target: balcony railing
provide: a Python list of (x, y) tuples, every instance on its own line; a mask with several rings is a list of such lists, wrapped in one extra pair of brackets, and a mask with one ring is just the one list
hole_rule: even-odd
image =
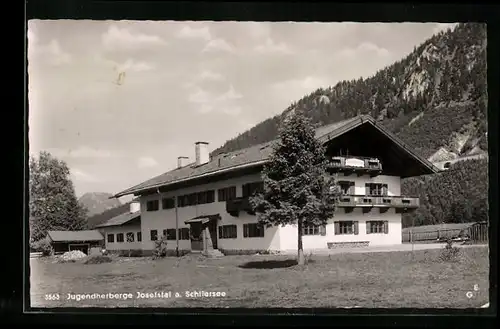
[(250, 197), (239, 197), (234, 199), (228, 200), (226, 202), (226, 212), (232, 215), (233, 216), (238, 217), (240, 212), (244, 211), (250, 214), (254, 214), (254, 211), (250, 203), (249, 198)]
[(419, 207), (419, 198), (412, 197), (398, 196), (377, 196), (355, 195), (345, 195), (340, 197), (337, 206), (340, 207), (345, 208), (366, 207), (371, 208), (375, 207), (379, 208), (383, 211), (389, 208), (394, 208), (398, 210), (408, 211), (415, 209)]
[(351, 157), (347, 156), (334, 156), (329, 159), (329, 163), (328, 168), (330, 171), (347, 173), (357, 172), (361, 174), (367, 173), (373, 176), (382, 173), (382, 165), (378, 158), (370, 158), (354, 156)]

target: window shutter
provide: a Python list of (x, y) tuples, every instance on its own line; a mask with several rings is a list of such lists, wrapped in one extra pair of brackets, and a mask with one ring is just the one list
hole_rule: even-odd
[(326, 234), (326, 225), (323, 225), (319, 227), (320, 231), (320, 235), (323, 236), (327, 235)]
[(348, 193), (351, 195), (355, 195), (355, 183), (353, 182), (349, 182), (349, 186)]
[(388, 221), (384, 221), (384, 233), (387, 234), (388, 234)]
[(357, 235), (359, 234), (358, 225), (358, 221), (356, 221), (352, 224), (354, 225), (354, 229), (352, 230), (354, 230), (354, 234)]
[(223, 238), (222, 237), (222, 226), (220, 226), (218, 227), (219, 239)]
[(370, 195), (370, 186), (371, 185), (367, 184), (365, 186), (365, 195)]
[(340, 223), (338, 222), (334, 222), (334, 233), (335, 235), (339, 235), (340, 233)]
[(370, 234), (371, 230), (371, 223), (370, 221), (366, 221), (366, 234)]
[(244, 224), (243, 227), (243, 231), (244, 231), (243, 233), (244, 237), (248, 237), (248, 224)]

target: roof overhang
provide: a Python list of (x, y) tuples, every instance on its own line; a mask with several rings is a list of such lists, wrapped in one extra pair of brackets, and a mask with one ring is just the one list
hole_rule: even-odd
[(398, 153), (403, 155), (408, 159), (413, 159), (412, 163), (419, 168), (415, 171), (419, 174), (401, 175), (402, 178), (423, 175), (432, 174), (440, 172), (439, 168), (438, 168), (429, 161), (416, 153), (410, 147), (389, 131), (382, 125), (377, 123), (374, 119), (368, 116), (361, 116), (358, 120), (350, 121), (338, 129), (318, 137), (319, 140), (325, 144), (336, 139), (357, 128), (365, 125), (369, 125), (392, 143), (398, 151)]
[[(440, 172), (441, 171), (429, 161), (415, 153), (412, 149), (384, 127), (376, 122), (374, 119), (366, 115), (361, 116), (348, 120), (342, 126), (334, 128), (330, 131), (317, 136), (316, 137), (319, 141), (325, 144), (354, 129), (363, 125), (368, 124), (372, 126), (389, 139), (403, 152), (407, 154), (416, 160), (422, 168), (420, 171), (422, 175)], [(140, 184), (128, 189), (114, 195), (113, 198), (118, 198), (122, 196), (133, 194), (135, 195), (149, 191), (156, 190), (159, 194), (159, 188), (191, 181), (198, 179), (204, 178), (248, 168), (262, 166), (269, 160), (263, 158), (262, 160), (212, 171), (197, 175), (164, 183), (160, 183), (145, 187), (140, 187)]]
[(235, 171), (254, 167), (258, 167), (263, 165), (267, 162), (267, 158), (266, 160), (256, 161), (249, 163), (230, 167), (201, 174), (182, 179), (180, 179), (166, 183), (155, 184), (147, 187), (141, 188), (137, 188), (133, 187), (122, 192), (115, 194), (112, 198), (118, 198), (127, 195), (140, 193), (146, 191), (159, 189), (161, 187), (188, 182), (194, 180), (208, 177)]

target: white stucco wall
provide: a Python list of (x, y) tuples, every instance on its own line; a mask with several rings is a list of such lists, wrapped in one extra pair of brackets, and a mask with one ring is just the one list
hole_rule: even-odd
[[(163, 230), (176, 228), (176, 222), (175, 209), (162, 210), (161, 199), (181, 195), (215, 189), (215, 202), (208, 204), (178, 208), (178, 228), (190, 227), (183, 222), (197, 216), (219, 214), (221, 218), (217, 225), (237, 224), (237, 239), (219, 239), (217, 234), (218, 248), (228, 250), (261, 249), (274, 250), (288, 250), (297, 248), (297, 228), (293, 226), (267, 228), (263, 238), (243, 238), (243, 224), (257, 222), (257, 218), (242, 211), (238, 217), (233, 217), (226, 212), (226, 202), (218, 202), (217, 189), (236, 185), (236, 192), (238, 197), (242, 196), (242, 185), (247, 183), (260, 181), (260, 174), (239, 177), (228, 180), (179, 190), (161, 194), (141, 197), (142, 250), (153, 250), (154, 242), (150, 240), (150, 230), (154, 229), (158, 230), (158, 236), (162, 235)], [(386, 213), (381, 213), (376, 209), (364, 214), (360, 208), (356, 208), (352, 213), (345, 213), (343, 208), (338, 208), (334, 219), (330, 220), (326, 228), (326, 235), (303, 236), (304, 249), (316, 249), (327, 248), (327, 242), (343, 242), (370, 241), (370, 245), (385, 245), (398, 244), (402, 243), (401, 230), (401, 214), (396, 214), (394, 209), (389, 209)], [(355, 194), (365, 195), (365, 183), (380, 183), (388, 185), (388, 195), (393, 196), (400, 196), (401, 182), (400, 177), (382, 175), (375, 177), (363, 176), (359, 177), (354, 174), (348, 176), (338, 175), (336, 180), (346, 180), (355, 182)], [(340, 220), (353, 220), (359, 222), (359, 235), (334, 235), (334, 222)], [(389, 234), (366, 234), (366, 220), (387, 220), (389, 224)], [(155, 199), (159, 200), (159, 211), (146, 211), (146, 202)], [(179, 250), (191, 250), (191, 240), (179, 240)], [(172, 250), (176, 248), (176, 241), (172, 240), (167, 243), (167, 248)]]
[[(326, 236), (319, 235), (303, 236), (303, 246), (304, 250), (311, 249), (322, 249), (327, 248), (327, 242), (354, 242), (369, 241), (369, 246), (386, 245), (402, 244), (402, 218), (401, 214), (397, 214), (393, 208), (384, 213), (379, 213), (379, 210), (375, 208), (368, 213), (363, 213), (361, 208), (356, 208), (350, 213), (345, 213), (343, 208), (337, 208), (336, 212), (333, 218), (329, 220), (326, 226)], [(297, 225), (289, 225), (284, 227), (279, 228), (281, 250), (297, 250)], [(358, 234), (343, 235), (335, 235), (334, 226), (334, 221), (358, 221)], [(388, 233), (366, 234), (366, 221), (377, 221), (375, 220), (388, 221)]]
[[(99, 229), (105, 238), (105, 248), (108, 250), (140, 250), (142, 246), (141, 242), (137, 242), (137, 232), (141, 232), (141, 228), (140, 224), (133, 224), (135, 225), (113, 226)], [(134, 233), (134, 242), (127, 242), (126, 234), (130, 232)], [(117, 242), (117, 238), (116, 234), (123, 233), (124, 235), (124, 242)], [(109, 244), (108, 240), (108, 234), (114, 234), (114, 242)], [(144, 235), (142, 235), (142, 239), (144, 239)]]
[(338, 174), (336, 180), (349, 181), (354, 182), (355, 186), (355, 195), (365, 195), (365, 183), (373, 183), (388, 184), (388, 196), (401, 196), (401, 178), (397, 176), (393, 176), (381, 175), (375, 177), (371, 177), (368, 175), (364, 175), (359, 177), (355, 174), (353, 174), (346, 176), (342, 174)]
[[(226, 202), (218, 202), (218, 196), (217, 189), (227, 187), (236, 186), (236, 197), (242, 197), (242, 184), (260, 181), (261, 179), (259, 174), (255, 174), (198, 186), (165, 193), (141, 197), (141, 207), (142, 211), (141, 215), (143, 238), (142, 247), (145, 251), (154, 249), (154, 242), (150, 240), (150, 230), (157, 229), (159, 237), (165, 229), (175, 228), (176, 222), (175, 209), (162, 210), (161, 199), (181, 195), (215, 189), (215, 202), (207, 204), (178, 208), (178, 228), (190, 227), (183, 222), (189, 219), (202, 215), (209, 215), (218, 214), (222, 217), (218, 222), (218, 226), (222, 225), (237, 224), (237, 239), (218, 239), (218, 249), (264, 249), (279, 248), (279, 236), (277, 228), (266, 229), (264, 238), (243, 238), (243, 224), (257, 221), (256, 217), (249, 215), (245, 212), (241, 212), (239, 217), (233, 217), (226, 212)], [(160, 200), (160, 209), (157, 211), (146, 211), (146, 202), (155, 199)], [(179, 249), (191, 250), (191, 240), (179, 240)], [(167, 242), (167, 249), (176, 249), (176, 240)]]

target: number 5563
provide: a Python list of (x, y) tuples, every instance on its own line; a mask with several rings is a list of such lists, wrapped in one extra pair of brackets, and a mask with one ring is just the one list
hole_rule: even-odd
[(60, 298), (59, 294), (55, 293), (57, 294), (45, 294), (45, 300), (59, 300)]

